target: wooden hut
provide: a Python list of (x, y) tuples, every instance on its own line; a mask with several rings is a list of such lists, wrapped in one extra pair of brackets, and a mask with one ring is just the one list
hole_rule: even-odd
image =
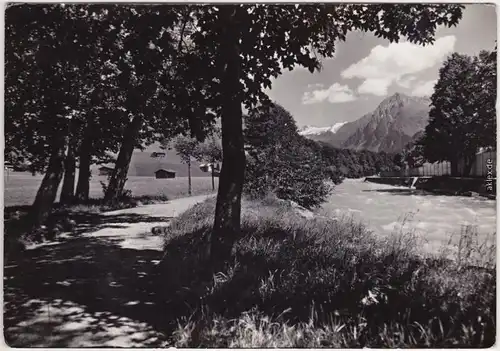
[(158, 179), (164, 179), (175, 178), (176, 172), (172, 170), (162, 169), (158, 169), (155, 173), (155, 178)]
[(109, 167), (105, 166), (103, 166), (99, 168), (99, 175), (102, 176), (106, 176), (111, 175), (114, 169), (114, 168)]

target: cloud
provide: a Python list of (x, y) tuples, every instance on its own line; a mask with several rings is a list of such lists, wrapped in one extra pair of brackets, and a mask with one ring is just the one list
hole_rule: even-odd
[(358, 88), (358, 92), (361, 94), (372, 94), (378, 96), (383, 96), (387, 95), (388, 89), (391, 83), (392, 82), (386, 79), (366, 79)]
[[(355, 96), (350, 88), (346, 85), (342, 85), (335, 83), (326, 89), (321, 89), (305, 92), (302, 99), (303, 104), (312, 104), (322, 102), (327, 100), (331, 103), (340, 103), (352, 101), (356, 100), (356, 96)], [(316, 87), (322, 88), (324, 85), (318, 85)], [(314, 87), (314, 85), (309, 85), (308, 88)]]
[(433, 80), (429, 81), (420, 81), (413, 89), (410, 95), (423, 97), (424, 96), (430, 96), (432, 95), (434, 91), (434, 87), (437, 82), (437, 80)]
[(350, 66), (340, 74), (346, 79), (359, 78), (364, 80), (358, 88), (358, 93), (370, 94), (382, 96), (387, 94), (387, 89), (394, 83), (404, 88), (410, 88), (411, 84), (415, 79), (414, 75), (420, 72), (435, 66), (443, 61), (449, 54), (453, 52), (456, 41), (456, 37), (452, 35), (437, 39), (433, 45), (422, 46), (408, 42), (392, 43), (387, 46), (383, 46), (379, 45), (373, 48), (368, 56)]
[(417, 79), (415, 76), (405, 76), (400, 78), (395, 82), (398, 84), (398, 85), (404, 88), (410, 88), (411, 84)]
[(320, 83), (316, 83), (312, 84), (308, 84), (308, 89), (317, 88), (323, 88), (324, 86), (324, 84)]

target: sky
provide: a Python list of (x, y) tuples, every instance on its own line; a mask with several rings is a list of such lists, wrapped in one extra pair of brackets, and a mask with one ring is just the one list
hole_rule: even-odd
[(391, 43), (387, 40), (378, 38), (369, 33), (355, 32), (349, 33), (345, 42), (337, 42), (335, 57), (322, 60), (323, 70), (312, 74), (307, 70), (299, 67), (290, 72), (286, 70), (282, 75), (273, 81), (272, 88), (266, 91), (272, 99), (287, 109), (294, 117), (299, 127), (307, 125), (320, 127), (332, 125), (339, 122), (353, 121), (374, 110), (384, 98), (398, 92), (416, 96), (431, 96), (438, 76), (439, 69), (448, 56), (454, 52), (476, 56), (481, 50), (494, 50), (497, 33), (495, 5), (477, 4), (470, 4), (464, 9), (462, 19), (456, 27), (439, 27), (436, 33), (434, 44), (423, 46), (403, 41)]

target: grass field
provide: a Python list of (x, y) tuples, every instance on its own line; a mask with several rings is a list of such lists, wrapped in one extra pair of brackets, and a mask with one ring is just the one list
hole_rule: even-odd
[[(124, 188), (132, 190), (132, 196), (156, 196), (165, 196), (169, 199), (173, 199), (188, 196), (188, 177), (180, 177), (172, 179), (156, 179), (152, 177), (144, 177), (130, 176)], [(26, 173), (13, 173), (4, 176), (4, 207), (12, 206), (29, 205), (33, 202), (42, 179), (41, 175), (34, 176)], [(212, 185), (210, 177), (192, 177), (192, 195), (198, 195), (207, 194), (212, 192)], [(94, 176), (91, 181), (90, 188), (90, 198), (99, 198), (103, 197), (101, 181), (107, 182), (106, 176)], [(215, 186), (218, 187), (218, 178), (215, 178)]]

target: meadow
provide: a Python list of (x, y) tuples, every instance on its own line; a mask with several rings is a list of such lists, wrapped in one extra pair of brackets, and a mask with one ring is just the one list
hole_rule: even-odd
[[(131, 190), (134, 197), (151, 196), (165, 197), (169, 199), (179, 198), (188, 196), (188, 177), (179, 177), (171, 179), (156, 179), (153, 177), (129, 176), (125, 188)], [(36, 195), (37, 191), (42, 179), (41, 175), (32, 176), (30, 173), (12, 173), (8, 175), (4, 174), (4, 207), (31, 205)], [(192, 177), (192, 195), (199, 195), (212, 193), (212, 182), (211, 177)], [(107, 177), (103, 176), (93, 176), (90, 185), (90, 197), (97, 199), (103, 197), (102, 187), (100, 181), (107, 182)], [(215, 178), (215, 186), (218, 187), (218, 178)], [(59, 190), (60, 193), (62, 183)]]

